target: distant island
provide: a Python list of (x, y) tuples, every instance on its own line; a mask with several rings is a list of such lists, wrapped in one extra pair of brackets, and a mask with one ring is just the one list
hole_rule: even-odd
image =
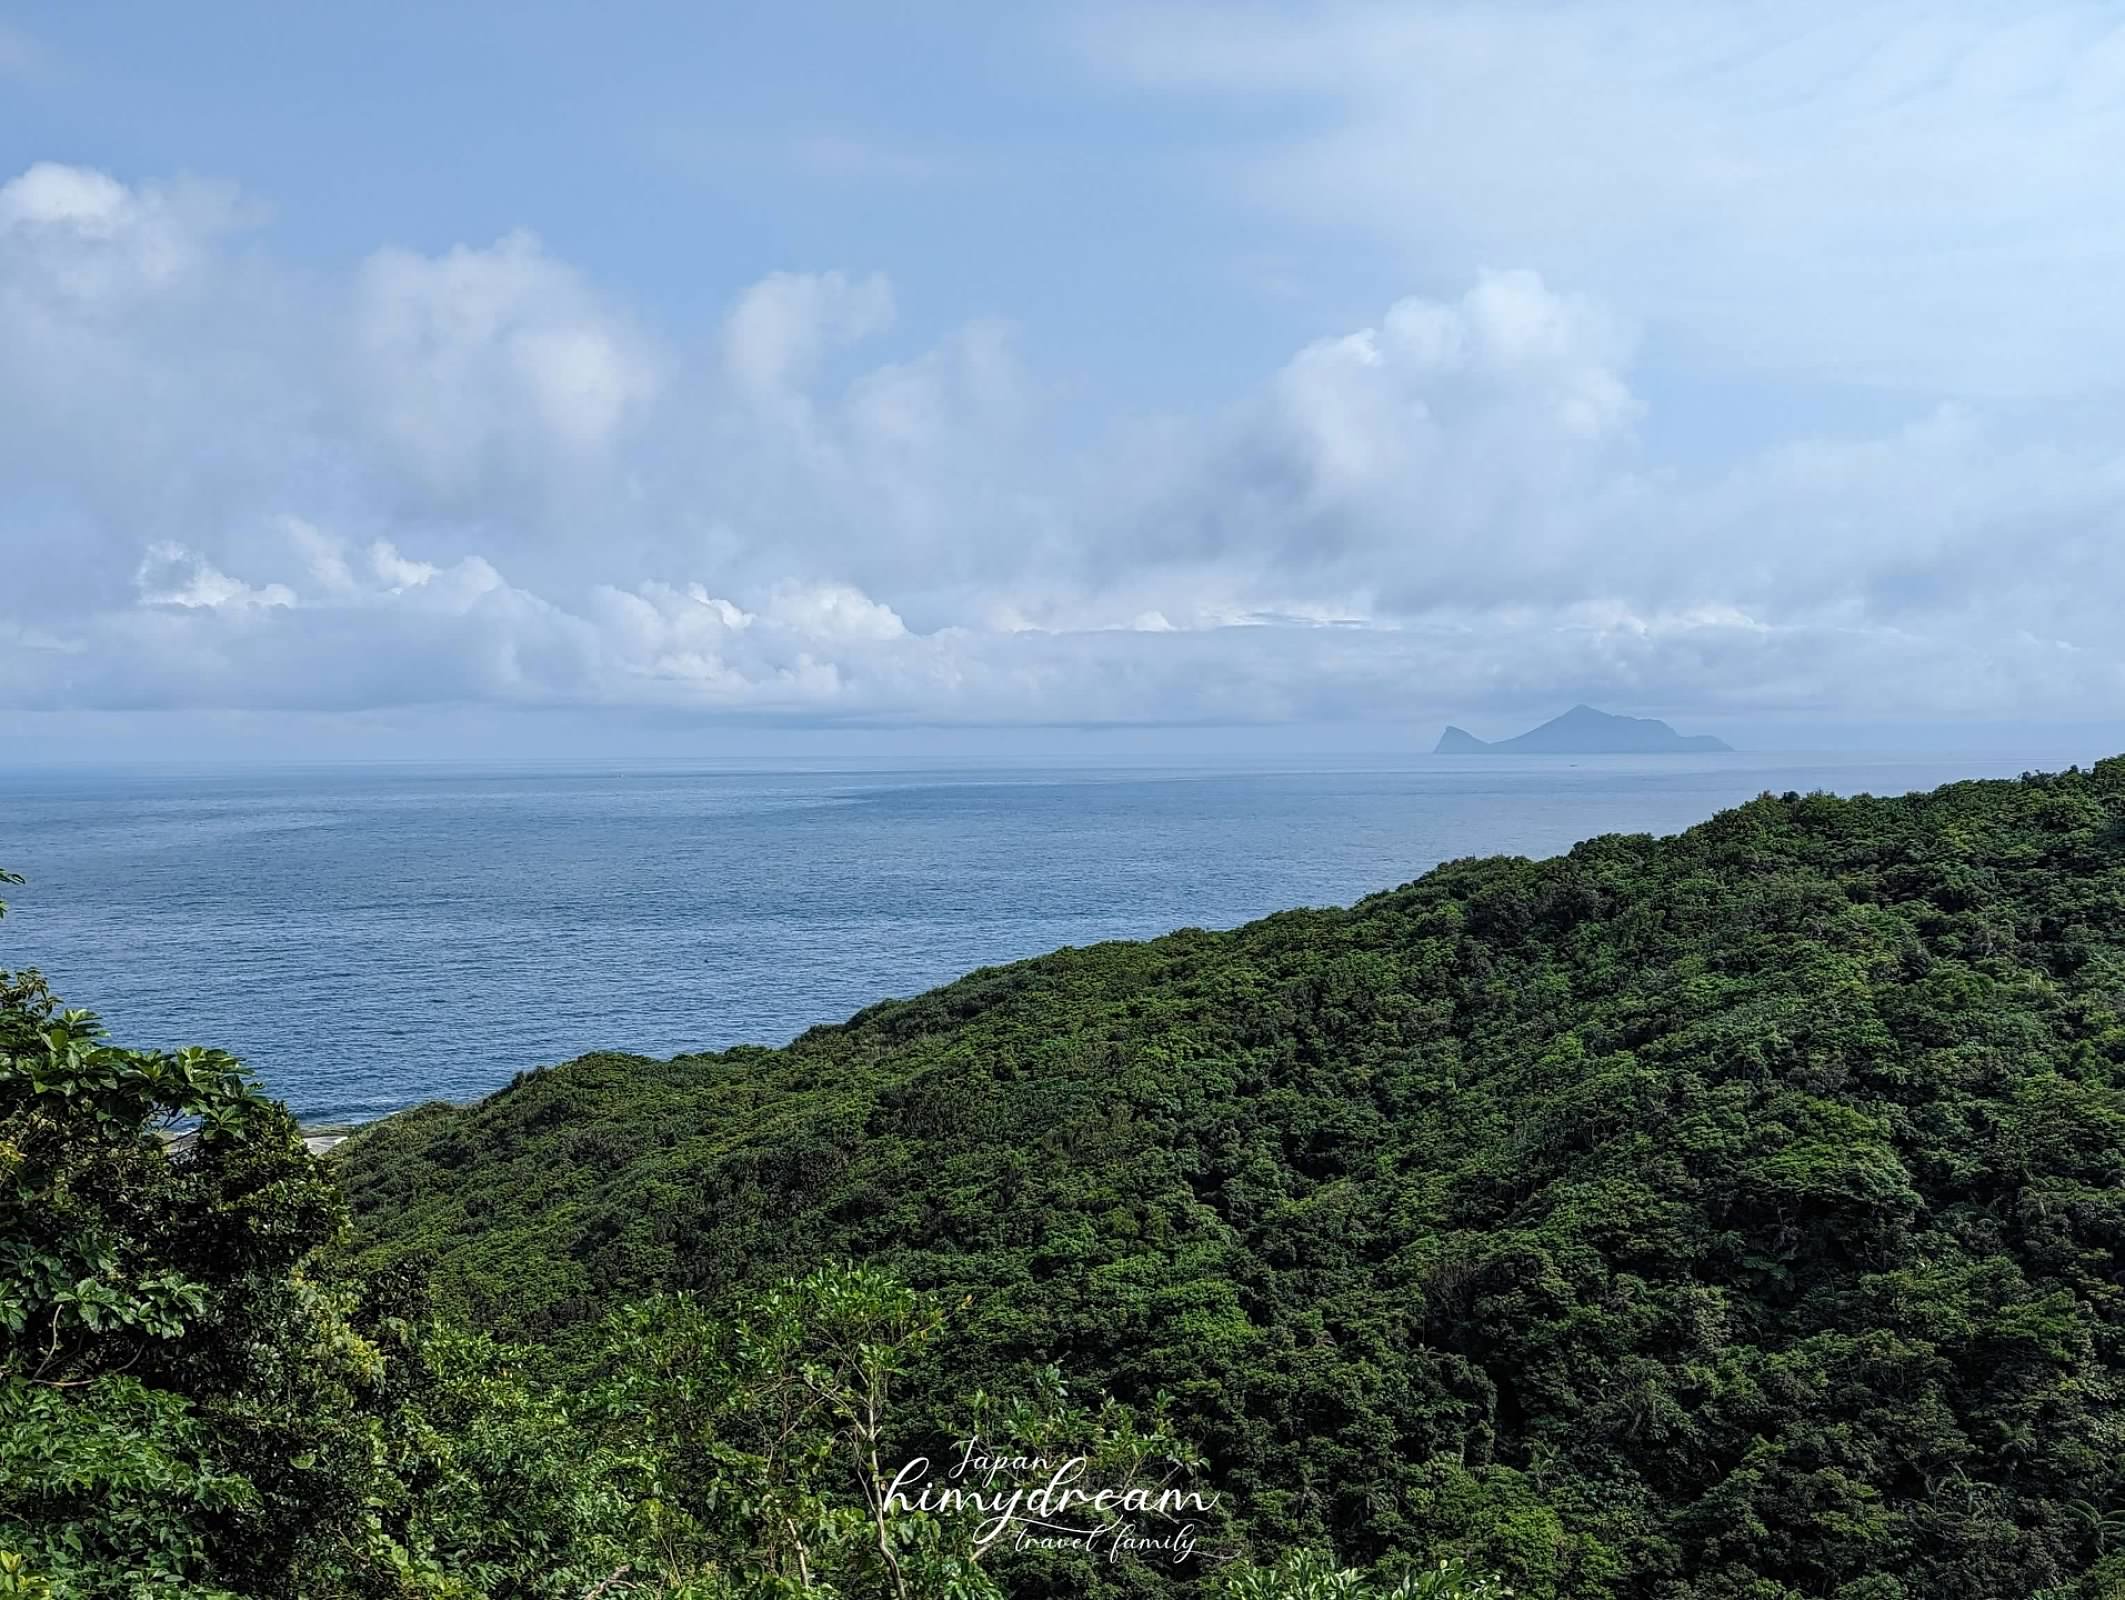
[(1514, 738), (1493, 742), (1480, 740), (1454, 725), (1446, 727), (1433, 753), (1443, 755), (1494, 754), (1554, 754), (1589, 755), (1729, 752), (1733, 747), (1713, 735), (1680, 735), (1667, 724), (1658, 720), (1611, 715), (1583, 704)]

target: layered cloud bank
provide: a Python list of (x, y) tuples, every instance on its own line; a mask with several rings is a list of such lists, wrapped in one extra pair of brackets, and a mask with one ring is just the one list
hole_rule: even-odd
[(145, 183), (44, 163), (0, 187), (0, 704), (14, 709), (220, 707), (333, 710), (464, 702), (895, 720), (1135, 721), (1387, 717), (1570, 696), (1746, 712), (2102, 716), (2125, 690), (2125, 655), (2108, 601), (2125, 589), (2125, 454), (2100, 407), (2018, 414), (1914, 400), (1908, 424), (1877, 437), (1796, 438), (1715, 473), (1649, 459), (1630, 328), (1599, 300), (1525, 270), (1478, 271), (1456, 297), (1407, 299), (1302, 349), (1212, 415), (1085, 418), (1065, 374), (1027, 371), (1006, 324), (978, 320), (921, 349), (897, 337), (894, 285), (862, 272), (774, 273), (747, 290), (713, 329), (651, 327), (527, 233), (429, 256), (390, 247), (327, 272), (275, 260), (251, 198), (209, 183)]

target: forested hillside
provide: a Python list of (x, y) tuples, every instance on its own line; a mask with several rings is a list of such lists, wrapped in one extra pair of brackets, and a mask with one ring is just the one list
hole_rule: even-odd
[(681, 1287), (719, 1296), (835, 1260), (864, 1262), (963, 1309), (912, 1373), (918, 1427), (1053, 1360), (1079, 1391), (1155, 1407), (1200, 1447), (1250, 1549), (1330, 1545), (1347, 1561), (1458, 1552), (1523, 1595), (1701, 1600), (1994, 1600), (2125, 1595), (2125, 759), (2082, 771), (1883, 800), (1769, 795), (1675, 838), (1604, 837), (1551, 861), (1461, 861), (1346, 910), (1287, 912), (1238, 930), (1060, 952), (877, 1007), (789, 1045), (658, 1062), (606, 1054), (525, 1076), (475, 1108), (424, 1107), (354, 1139), (338, 1159), (367, 1268), (430, 1262), (442, 1301), (481, 1326), (544, 1345), (564, 1383), (589, 1382), (601, 1318), (637, 1294)]
[[(2125, 1580), (2125, 759), (2079, 771), (1890, 800), (1766, 797), (1674, 839), (1601, 838), (1553, 861), (1462, 861), (1353, 907), (1044, 957), (881, 1006), (790, 1045), (670, 1061), (602, 1055), (524, 1077), (477, 1107), (426, 1107), (370, 1128), (322, 1162), (227, 1055), (120, 1047), (28, 970), (0, 974), (0, 1594), (66, 1600), (738, 1600), (1200, 1595), (1225, 1600), (1623, 1600), (2119, 1600)], [(949, 1460), (976, 1438), (1009, 1489), (1079, 1461), (1087, 1484), (1198, 1495), (1202, 1514), (1086, 1517), (1104, 1544), (1041, 1544), (1031, 1512), (993, 1538), (969, 1512), (893, 1498), (908, 1462)]]

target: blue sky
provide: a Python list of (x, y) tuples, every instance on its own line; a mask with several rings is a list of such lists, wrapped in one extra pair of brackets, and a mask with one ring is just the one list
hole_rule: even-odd
[[(15, 29), (44, 60), (18, 76), (1, 134), (19, 160), (63, 158), (123, 176), (232, 178), (272, 213), (265, 237), (288, 259), (327, 272), (387, 242), (432, 254), (526, 228), (631, 308), (672, 328), (714, 322), (745, 287), (773, 269), (883, 271), (899, 289), (902, 335), (918, 343), (980, 313), (1013, 318), (1033, 352), (1062, 358), (1107, 400), (1152, 406), (1212, 404), (1318, 330), (1371, 311), (1403, 286), (1387, 253), (1368, 270), (1346, 257), (1312, 312), (1249, 278), (1275, 269), (1283, 229), (1206, 195), (1198, 163), (1260, 127), (1258, 116), (1167, 102), (1097, 70), (1097, 13), (951, 5), (788, 7), (475, 3), (449, 7), (105, 6), (30, 8)], [(1301, 108), (1263, 108), (1270, 120), (1305, 121)]]
[(375, 5), (341, 8), (221, 4), (0, 6), (0, 698), (0, 729), (21, 737), (371, 750), (502, 727), (742, 740), (747, 729), (1020, 730), (1185, 725), (1317, 743), (1326, 727), (1394, 741), (1442, 719), (1502, 732), (1578, 699), (1726, 730), (1965, 729), (2105, 722), (2123, 705), (2120, 355), (2125, 353), (2125, 32), (2100, 5), (1799, 5), (1765, 13), (1656, 4), (1174, 7)]

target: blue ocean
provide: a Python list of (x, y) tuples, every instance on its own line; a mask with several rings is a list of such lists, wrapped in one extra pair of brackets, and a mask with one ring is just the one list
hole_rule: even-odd
[(94, 1007), (125, 1044), (214, 1044), (238, 1053), (306, 1119), (360, 1119), (430, 1099), (476, 1099), (523, 1069), (604, 1047), (661, 1056), (746, 1042), (778, 1043), (884, 997), (914, 993), (975, 968), (1074, 944), (1236, 924), (1285, 907), (1347, 903), (1469, 854), (1550, 855), (1599, 832), (1674, 832), (1766, 790), (1892, 793), (2063, 762), (2030, 757), (1413, 758), (1399, 763), (1310, 763), (1303, 771), (1241, 766), (872, 771), (761, 771), (651, 763), (627, 768), (411, 766), (208, 773), (62, 770), (0, 773), (0, 865), (28, 875), (0, 926), (0, 967), (40, 965), (67, 1002)]

